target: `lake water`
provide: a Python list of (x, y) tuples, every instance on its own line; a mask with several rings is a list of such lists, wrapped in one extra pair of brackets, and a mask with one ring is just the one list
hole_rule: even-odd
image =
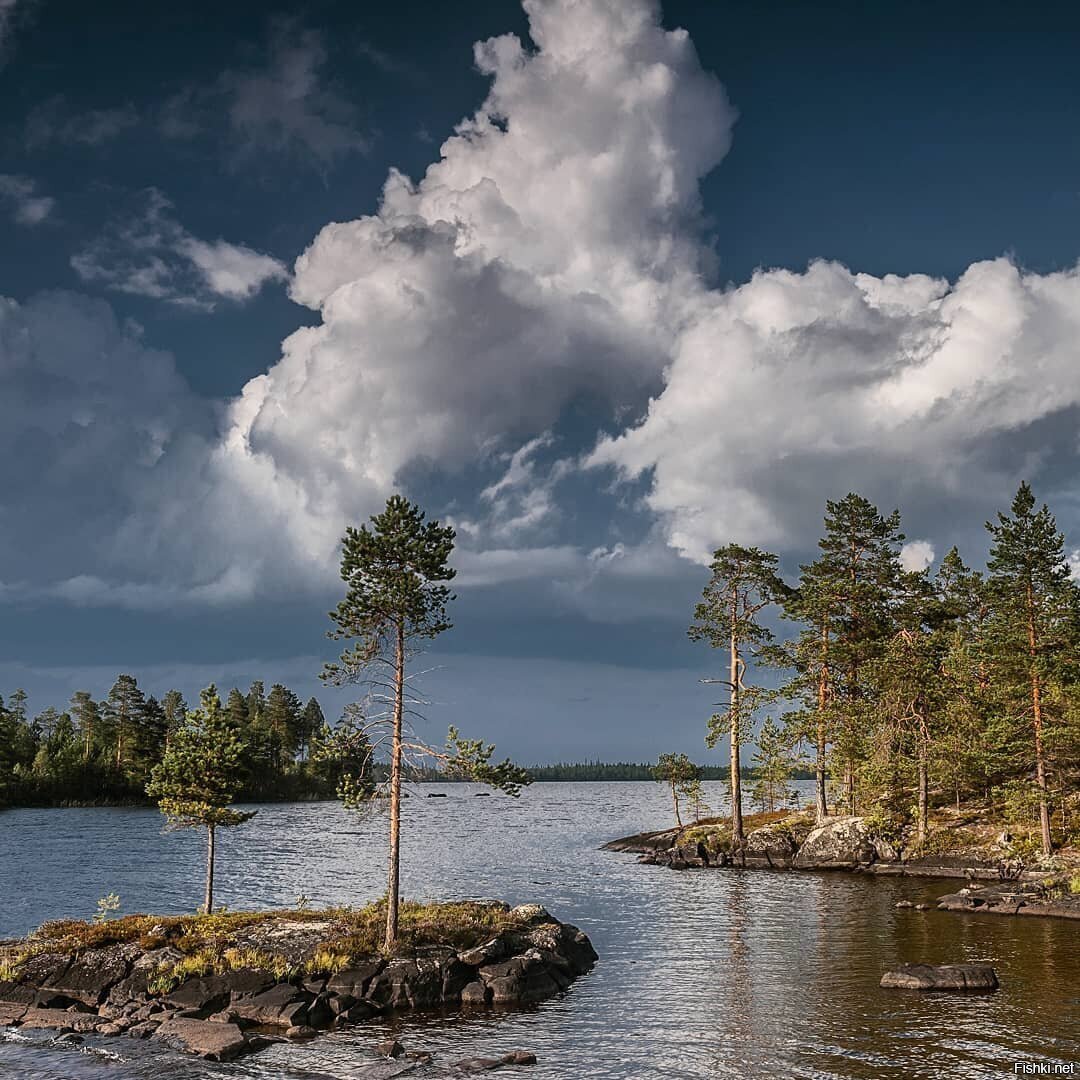
[[(472, 785), (422, 785), (404, 806), (403, 889), (415, 899), (502, 898), (514, 903), (535, 901), (588, 932), (601, 958), (594, 971), (574, 984), (565, 996), (529, 1011), (479, 1019), (409, 1017), (268, 1051), (232, 1065), (211, 1065), (150, 1044), (122, 1039), (90, 1041), (82, 1048), (56, 1046), (45, 1033), (7, 1033), (0, 1045), (0, 1076), (29, 1080), (360, 1080), (371, 1075), (370, 1045), (392, 1031), (411, 1049), (433, 1050), (440, 1062), (525, 1048), (538, 1054), (538, 1067), (501, 1072), (544, 1080), (591, 1078), (957, 1078), (1012, 1075), (1015, 1061), (1080, 1062), (1080, 926), (1072, 922), (895, 910), (897, 899), (932, 900), (948, 883), (768, 871), (672, 871), (637, 864), (633, 855), (599, 852), (600, 844), (615, 837), (669, 824), (671, 812), (662, 788), (652, 783), (534, 784), (519, 799), (475, 797)], [(98, 897), (116, 891), (124, 912), (193, 910), (201, 900), (202, 846), (194, 833), (163, 833), (160, 815), (149, 809), (16, 810), (0, 814), (0, 937), (23, 933), (49, 917), (93, 915)], [(262, 806), (251, 824), (226, 832), (219, 845), (218, 900), (235, 909), (290, 905), (303, 893), (317, 905), (370, 902), (383, 888), (385, 819), (363, 820), (330, 803)], [(1003, 988), (990, 996), (927, 995), (878, 989), (881, 971), (902, 961), (953, 962), (972, 960), (994, 962)], [(420, 1068), (411, 1077), (446, 1076), (438, 1069)]]

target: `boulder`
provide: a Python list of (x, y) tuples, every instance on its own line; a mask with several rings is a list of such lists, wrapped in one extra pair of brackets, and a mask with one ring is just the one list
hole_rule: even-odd
[(382, 960), (373, 960), (333, 975), (327, 984), (326, 988), (328, 992), (340, 996), (349, 995), (357, 999), (363, 998), (371, 982), (386, 967), (386, 962)]
[(494, 938), (482, 944), (458, 954), (458, 959), (464, 964), (477, 967), (497, 962), (506, 956), (507, 949), (505, 941), (501, 938)]
[(231, 1001), (230, 1010), (239, 1016), (241, 1020), (254, 1024), (267, 1024), (290, 1027), (306, 1023), (310, 996), (304, 991), (290, 983), (279, 983), (260, 993), (248, 996), (239, 996)]
[(761, 827), (747, 833), (744, 848), (736, 857), (743, 866), (754, 868), (790, 868), (794, 865), (799, 846), (791, 830), (785, 825), (778, 823)]
[(143, 951), (134, 945), (114, 945), (104, 948), (87, 950), (47, 980), (39, 984), (41, 991), (59, 994), (95, 1007), (104, 1002), (110, 989), (127, 977), (135, 961)]
[(906, 964), (895, 970), (887, 972), (881, 977), (880, 987), (925, 990), (953, 990), (986, 992), (996, 990), (999, 984), (994, 968), (988, 964), (967, 963), (948, 965)]
[(461, 1004), (466, 1007), (486, 1007), (491, 1001), (491, 992), (483, 982), (475, 981), (468, 984), (462, 989), (460, 997)]
[(163, 1023), (157, 1033), (160, 1037), (178, 1044), (182, 1049), (212, 1061), (229, 1061), (241, 1056), (249, 1047), (238, 1025), (185, 1018), (172, 1018)]
[(843, 817), (830, 820), (812, 830), (800, 848), (794, 860), (795, 867), (802, 869), (857, 869), (871, 864), (878, 860), (894, 861), (899, 857), (896, 849), (889, 843), (874, 834), (862, 817)]
[(505, 1054), (498, 1058), (477, 1057), (464, 1059), (454, 1063), (454, 1067), (462, 1072), (471, 1073), (494, 1070), (503, 1066), (514, 1065), (534, 1065), (538, 1062), (534, 1053), (518, 1050)]
[(0, 1027), (4, 1026), (8, 1026), (19, 1022), (29, 1006), (29, 1003), (20, 1003), (4, 1001), (0, 1001)]
[(232, 984), (228, 976), (221, 975), (189, 978), (164, 996), (163, 1001), (179, 1009), (200, 1014), (202, 1018), (222, 1010), (229, 1004)]

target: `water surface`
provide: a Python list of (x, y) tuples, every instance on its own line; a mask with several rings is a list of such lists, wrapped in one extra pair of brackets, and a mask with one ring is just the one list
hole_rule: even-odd
[[(233, 1065), (208, 1065), (155, 1045), (123, 1039), (89, 1041), (83, 1048), (56, 1047), (46, 1035), (9, 1033), (0, 1045), (0, 1076), (30, 1080), (360, 1080), (371, 1073), (370, 1044), (391, 1031), (411, 1048), (433, 1050), (441, 1062), (526, 1048), (539, 1055), (538, 1067), (494, 1074), (560, 1080), (583, 1078), (864, 1077), (940, 1078), (1013, 1075), (1013, 1061), (1080, 1062), (1080, 926), (1064, 921), (895, 910), (897, 899), (930, 900), (947, 888), (939, 882), (761, 871), (673, 871), (636, 864), (634, 856), (597, 851), (606, 839), (668, 824), (671, 807), (658, 784), (535, 784), (518, 799), (476, 797), (471, 785), (424, 785), (404, 804), (403, 889), (415, 899), (502, 898), (514, 903), (537, 901), (590, 934), (602, 961), (564, 996), (526, 1012), (476, 1019), (410, 1017), (328, 1036), (310, 1044), (278, 1047)], [(163, 833), (160, 815), (144, 809), (15, 810), (0, 815), (0, 937), (25, 932), (49, 917), (93, 915), (98, 897), (116, 891), (125, 911), (192, 911), (201, 899), (202, 847), (195, 833)], [(363, 820), (332, 803), (263, 806), (251, 824), (226, 832), (219, 845), (218, 900), (236, 909), (292, 904), (303, 893), (317, 905), (370, 902), (383, 888), (385, 820)], [(998, 968), (1003, 989), (990, 996), (927, 995), (878, 989), (881, 971), (901, 961), (957, 962), (988, 960)], [(421, 1068), (412, 1077), (443, 1075)]]

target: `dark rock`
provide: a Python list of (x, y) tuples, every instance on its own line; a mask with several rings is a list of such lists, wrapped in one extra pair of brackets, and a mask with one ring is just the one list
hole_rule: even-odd
[(308, 1007), (307, 1014), (307, 1024), (317, 1029), (324, 1029), (330, 1027), (336, 1014), (333, 1008), (333, 999), (322, 993), (313, 1000)]
[(487, 984), (493, 1003), (499, 1005), (517, 1004), (523, 1000), (524, 986), (520, 975), (513, 974), (492, 979)]
[(212, 1061), (230, 1061), (240, 1056), (250, 1048), (238, 1025), (215, 1023), (204, 1020), (181, 1018), (171, 1018), (163, 1023), (158, 1031), (159, 1037), (176, 1043), (185, 1050)]
[(229, 1003), (232, 991), (232, 982), (228, 976), (212, 975), (203, 977), (189, 978), (169, 992), (163, 999), (167, 1003), (181, 1010), (194, 1012), (201, 1019), (225, 1008)]
[(447, 797), (446, 793), (428, 793), (427, 798), (445, 798)]
[(0, 982), (0, 1003), (13, 1003), (25, 1006), (33, 1004), (38, 996), (37, 986), (32, 983), (9, 980)]
[(62, 1011), (50, 1010), (33, 1007), (27, 1007), (20, 1020), (21, 1026), (30, 1029), (49, 1029), (54, 1028), (63, 1033), (74, 1031), (71, 1015)]
[(110, 989), (129, 974), (136, 958), (141, 955), (141, 950), (135, 945), (114, 945), (105, 948), (88, 950), (80, 955), (61, 971), (39, 984), (42, 991), (57, 993), (80, 1001), (90, 1006), (96, 1006), (104, 1002)]
[(9, 1026), (19, 1022), (29, 1006), (29, 1003), (21, 1003), (6, 1001), (0, 1001), (0, 1026)]
[(463, 1072), (470, 1073), (489, 1071), (508, 1065), (535, 1065), (537, 1060), (533, 1053), (518, 1050), (509, 1053), (497, 1058), (477, 1057), (464, 1059), (454, 1063), (454, 1067)]
[(307, 1009), (310, 998), (303, 990), (289, 983), (279, 983), (257, 994), (238, 996), (231, 1001), (230, 1008), (244, 1021), (256, 1024), (273, 1024), (288, 1027), (306, 1023)]
[(509, 1053), (503, 1056), (502, 1060), (504, 1064), (521, 1065), (533, 1065), (537, 1064), (537, 1059), (535, 1053), (518, 1050)]
[(454, 1067), (462, 1072), (471, 1073), (494, 1070), (503, 1065), (502, 1058), (489, 1058), (475, 1057), (460, 1060), (454, 1063)]
[(317, 1037), (319, 1033), (315, 1028), (307, 1025), (295, 1025), (288, 1028), (285, 1032), (286, 1038), (296, 1041), (302, 1040), (306, 1040)]
[(357, 999), (363, 998), (373, 978), (379, 974), (386, 967), (386, 962), (382, 960), (375, 960), (333, 975), (329, 980), (326, 986), (328, 992), (339, 995), (350, 995)]
[(908, 964), (882, 975), (880, 986), (886, 988), (933, 990), (992, 991), (1000, 986), (993, 966), (983, 964), (928, 965), (923, 964)]
[(505, 941), (501, 938), (496, 938), (458, 954), (458, 958), (462, 963), (476, 967), (497, 962), (506, 956), (507, 949)]
[(33, 1004), (37, 1007), (47, 1009), (66, 1010), (90, 1012), (95, 1011), (92, 1007), (79, 1000), (53, 990), (46, 989), (37, 992)]
[(401, 1056), (405, 1053), (405, 1049), (401, 1043), (395, 1039), (389, 1039), (379, 1043), (373, 1049), (377, 1056), (388, 1058), (397, 1058)]
[(543, 1001), (559, 993), (561, 988), (548, 971), (542, 970), (527, 975), (522, 981), (520, 1001), (529, 1003)]
[(491, 1001), (491, 991), (482, 981), (474, 981), (463, 988), (460, 995), (461, 1005), (469, 1007), (486, 1007)]

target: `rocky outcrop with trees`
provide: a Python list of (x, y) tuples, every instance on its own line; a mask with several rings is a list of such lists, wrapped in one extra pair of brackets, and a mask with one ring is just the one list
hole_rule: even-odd
[(398, 952), (388, 956), (377, 949), (386, 910), (383, 903), (365, 909), (176, 917), (132, 916), (96, 923), (68, 921), (46, 924), (31, 937), (0, 946), (0, 1025), (55, 1029), (62, 1035), (153, 1037), (212, 1060), (229, 1060), (282, 1039), (304, 1039), (394, 1012), (451, 1007), (473, 1012), (517, 1007), (555, 997), (594, 965), (597, 956), (584, 932), (560, 922), (538, 905), (471, 904), (402, 905)]
[(1063, 861), (1060, 870), (1028, 869), (1010, 850), (1006, 833), (988, 842), (973, 828), (963, 833), (968, 845), (945, 850), (905, 847), (902, 842), (882, 836), (869, 818), (837, 817), (816, 825), (811, 813), (774, 813), (748, 816), (744, 844), (733, 846), (728, 819), (713, 819), (684, 827), (637, 834), (608, 842), (604, 850), (638, 853), (640, 863), (675, 869), (734, 868), (817, 871), (838, 870), (873, 874), (962, 879), (968, 883), (960, 892), (942, 897), (938, 905), (942, 910), (1080, 918), (1080, 868)]

